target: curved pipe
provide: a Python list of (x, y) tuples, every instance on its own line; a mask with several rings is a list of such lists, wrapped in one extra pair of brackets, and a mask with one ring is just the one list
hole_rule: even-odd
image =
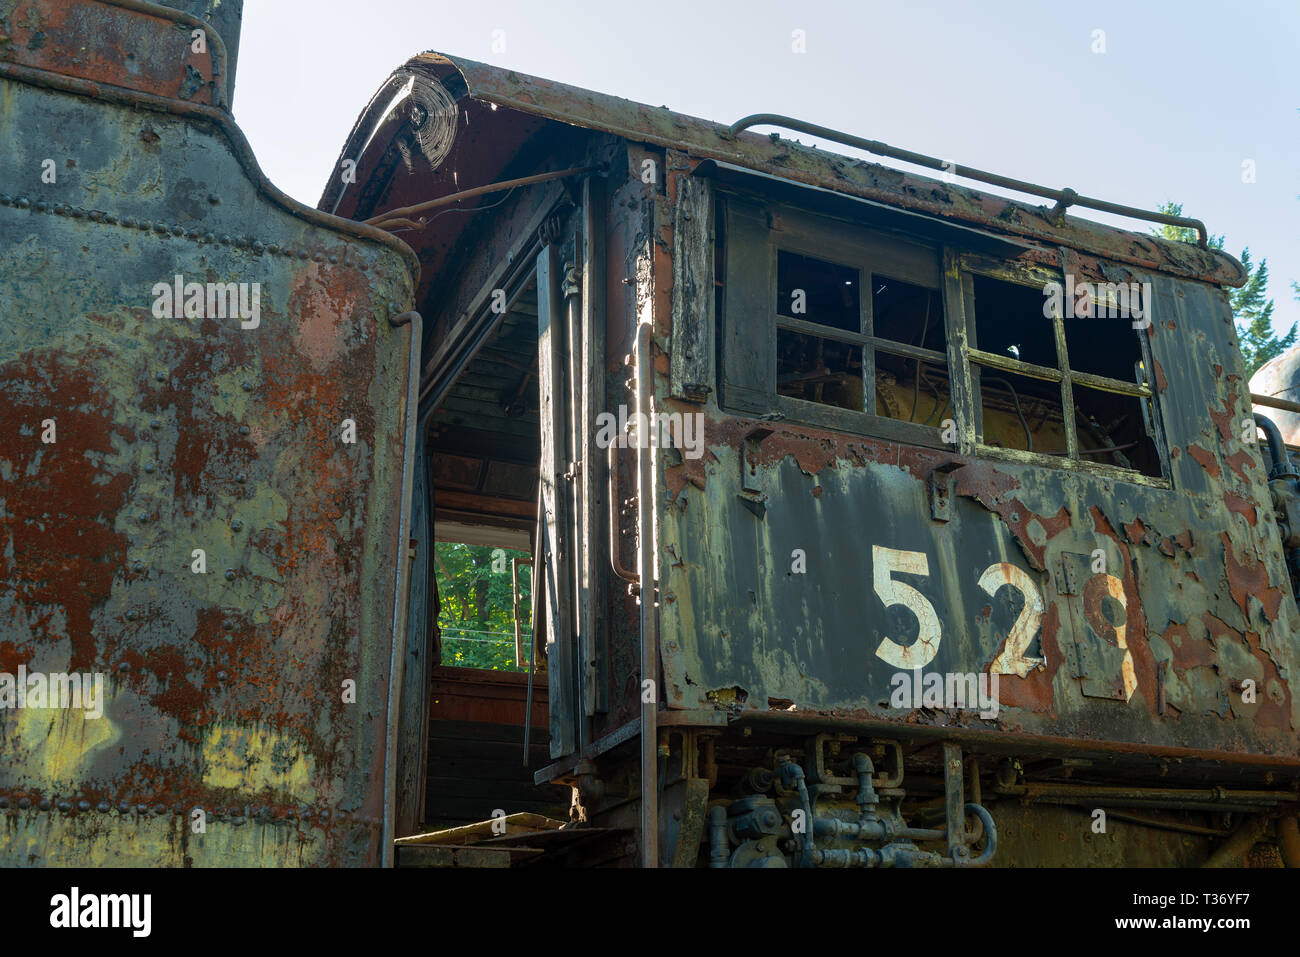
[(1268, 475), (1270, 480), (1281, 477), (1291, 477), (1295, 475), (1294, 471), (1290, 466), (1283, 438), (1277, 425), (1269, 417), (1257, 412), (1254, 415), (1254, 420), (1259, 429), (1265, 433), (1271, 462)]
[(367, 225), (383, 228), (392, 220), (402, 220), (406, 227), (424, 228), (410, 221), (411, 216), (466, 199), (499, 191), (566, 178), (596, 171), (598, 167), (589, 165), (527, 176), (468, 189), (409, 206), (392, 209), (363, 221)]
[(965, 810), (975, 815), (983, 825), (986, 842), (985, 848), (978, 858), (967, 860), (953, 860), (953, 865), (957, 867), (977, 867), (987, 865), (995, 855), (997, 847), (997, 834), (996, 827), (989, 812), (979, 804), (966, 803)]
[(1048, 212), (1049, 218), (1062, 215), (1068, 207), (1075, 205), (1147, 221), (1194, 229), (1198, 236), (1197, 244), (1202, 248), (1208, 248), (1208, 229), (1200, 220), (1130, 207), (1080, 195), (1068, 187), (1058, 190), (938, 159), (927, 155), (894, 147), (879, 141), (870, 140), (779, 114), (755, 114), (742, 118), (728, 128), (732, 136), (749, 127), (760, 125), (778, 126), (931, 169), (1056, 201), (1056, 206)]
[(617, 444), (612, 441), (607, 450), (607, 458), (609, 490), (609, 557), (612, 570), (621, 579), (634, 584), (640, 581), (637, 574), (625, 568), (622, 564), (618, 538), (619, 526), (618, 516), (619, 484), (616, 456)]

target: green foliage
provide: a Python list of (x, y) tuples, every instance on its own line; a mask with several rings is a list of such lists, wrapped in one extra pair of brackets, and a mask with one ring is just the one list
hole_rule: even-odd
[[(1267, 259), (1263, 260), (1256, 266), (1252, 265), (1249, 249), (1244, 248), (1240, 258), (1249, 278), (1242, 288), (1228, 291), (1248, 378), (1267, 362), (1279, 355), (1296, 343), (1297, 327), (1294, 323), (1287, 334), (1279, 337), (1273, 333), (1271, 326), (1274, 302), (1266, 297), (1268, 278)], [(1197, 237), (1194, 229), (1163, 224), (1153, 231), (1157, 236), (1171, 241), (1195, 243)], [(1176, 216), (1182, 216), (1182, 203), (1166, 202), (1159, 207), (1159, 211)], [(1223, 250), (1224, 236), (1211, 236), (1209, 240), (1210, 249)], [(1299, 300), (1300, 285), (1292, 284)]]
[(440, 605), (438, 624), (442, 633), (442, 665), (508, 671), (527, 670), (527, 649), (531, 640), (531, 567), (521, 565), (519, 569), (520, 608), (525, 652), (524, 668), (516, 667), (515, 659), (513, 599), (511, 559), (529, 560), (528, 552), (492, 547), (440, 542), (435, 545), (436, 578)]

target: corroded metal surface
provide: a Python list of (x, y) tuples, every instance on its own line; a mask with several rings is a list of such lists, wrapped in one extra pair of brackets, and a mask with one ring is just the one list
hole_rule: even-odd
[[(180, 865), (376, 863), (382, 859), (386, 732), (398, 560), (411, 331), (385, 321), (410, 306), (415, 271), (409, 252), (392, 238), (299, 207), (267, 187), (227, 117), (145, 98), (135, 105), (0, 78), (0, 129), (6, 169), (0, 204), (0, 395), (0, 671), (103, 673), (103, 718), (74, 709), (0, 710), (0, 861), (7, 863)], [(187, 282), (258, 284), (258, 317), (160, 316), (158, 285), (179, 275)], [(42, 160), (53, 157), (58, 180), (41, 182)], [(205, 810), (206, 831), (192, 827), (194, 808)], [(206, 573), (195, 573), (196, 549), (203, 549)]]
[[(1092, 741), (1230, 755), (1270, 755), (1280, 764), (1297, 764), (1300, 702), (1295, 692), (1298, 617), (1269, 502), (1265, 472), (1248, 422), (1250, 407), (1225, 295), (1211, 286), (1152, 275), (1156, 299), (1150, 341), (1171, 459), (1169, 486), (928, 449), (777, 422), (728, 417), (712, 402), (704, 406), (707, 455), (664, 464), (667, 499), (662, 520), (662, 625), (666, 694), (671, 707), (761, 711), (793, 707), (806, 716), (869, 718), (1049, 737), (1083, 746)], [(926, 671), (984, 674), (1009, 648), (1009, 637), (1025, 605), (988, 570), (1035, 584), (1044, 607), (1028, 667), (1000, 674), (1001, 711), (993, 721), (890, 708), (891, 677), (902, 668), (875, 653), (886, 636), (908, 645), (918, 624), (875, 584), (883, 549), (919, 553), (929, 558), (922, 576), (896, 561), (893, 568), (935, 608), (943, 633)], [(952, 469), (955, 495), (948, 521), (931, 521), (930, 475), (943, 465)], [(756, 489), (767, 505), (761, 517), (742, 507), (744, 486)], [(792, 567), (794, 549), (807, 553), (807, 573)], [(1258, 691), (1252, 703), (1240, 694), (1248, 678)], [(770, 432), (746, 454), (746, 436)], [(665, 399), (669, 409), (701, 408)], [(1092, 565), (1100, 548), (1106, 573)]]
[(480, 136), (500, 136), (502, 127), (526, 127), (527, 117), (542, 117), (582, 128), (614, 134), (633, 142), (679, 150), (698, 160), (718, 160), (800, 182), (1007, 234), (1088, 251), (1118, 262), (1238, 286), (1246, 279), (1240, 264), (1226, 254), (1156, 239), (1148, 234), (1112, 228), (1073, 216), (1051, 217), (1047, 209), (821, 150), (813, 150), (777, 136), (747, 132), (732, 136), (725, 125), (465, 59), (429, 52), (408, 60), (403, 70), (428, 75), (456, 90), (468, 86), (468, 98), (508, 109), (476, 127)]
[(0, 0), (0, 61), (20, 66), (45, 70), (91, 82), (108, 84), (139, 92), (218, 107), (226, 105), (226, 54), (222, 37), (205, 22), (186, 13), (132, 0)]

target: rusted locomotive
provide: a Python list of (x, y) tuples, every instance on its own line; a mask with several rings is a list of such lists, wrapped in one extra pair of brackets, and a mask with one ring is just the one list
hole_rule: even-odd
[[(58, 192), (32, 185), (0, 195), (1, 301), (19, 333), (0, 341), (0, 386), (6, 394), (0, 670), (103, 671), (109, 677), (101, 725), (75, 712), (8, 711), (0, 786), (4, 861), (686, 867), (1300, 864), (1295, 480), (1282, 433), (1253, 408), (1224, 288), (1246, 277), (1195, 222), (1041, 188), (779, 116), (753, 115), (729, 127), (430, 52), (397, 70), (355, 123), (316, 211), (277, 195), (260, 177), (227, 111), (234, 55), (196, 55), (136, 72), (107, 57), (62, 58), (71, 11), (111, 27), (99, 35), (139, 46), (221, 26), (137, 2), (35, 3), (49, 40), (0, 58), (7, 160), (38, 184), (42, 157), (56, 157)], [(526, 550), (534, 563), (528, 668), (518, 676), (447, 667), (441, 656), (435, 541)], [(149, 294), (189, 276), (201, 283), (261, 283), (257, 324), (186, 311), (188, 279), (157, 294), (180, 308), (160, 317)], [(1201, 243), (1174, 243), (1068, 215), (1074, 205), (1197, 229)], [(941, 178), (917, 176), (748, 127), (768, 125), (917, 164)], [(1051, 206), (975, 192), (960, 177), (1045, 198)], [(1289, 399), (1257, 396), (1262, 407), (1300, 412)], [(58, 423), (57, 443), (42, 443), (42, 422)]]

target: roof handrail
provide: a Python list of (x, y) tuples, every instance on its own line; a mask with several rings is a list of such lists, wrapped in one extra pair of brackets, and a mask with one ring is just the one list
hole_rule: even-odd
[(1194, 229), (1198, 235), (1197, 246), (1208, 249), (1208, 230), (1200, 220), (1126, 206), (1080, 195), (1071, 188), (1055, 189), (960, 165), (923, 154), (897, 148), (879, 141), (870, 140), (779, 114), (752, 114), (729, 126), (729, 132), (733, 137), (741, 131), (757, 125), (777, 126), (942, 172), (1056, 201), (1056, 205), (1046, 215), (1058, 226), (1069, 206), (1081, 206), (1108, 213), (1158, 223)]

